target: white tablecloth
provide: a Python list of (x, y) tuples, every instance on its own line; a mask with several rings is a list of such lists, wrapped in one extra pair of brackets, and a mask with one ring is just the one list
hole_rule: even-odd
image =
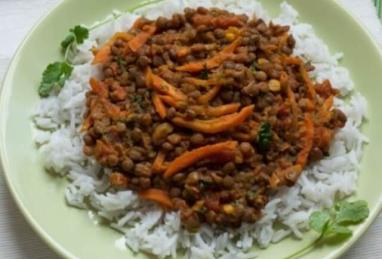
[[(0, 175), (0, 259), (10, 259), (27, 258), (31, 259), (44, 258), (59, 258), (33, 231), (20, 213), (11, 197), (2, 177)], [(1, 82), (11, 58), (20, 42), (39, 17), (48, 11), (54, 4), (61, 0), (0, 0), (0, 80)], [(379, 217), (364, 236), (345, 254), (343, 258), (350, 259), (369, 259), (382, 258), (382, 214)], [(377, 22), (376, 17), (371, 10), (371, 0), (342, 0), (346, 7), (352, 9), (355, 15), (361, 18), (362, 20), (379, 42), (382, 44), (382, 34), (381, 26), (377, 26)]]

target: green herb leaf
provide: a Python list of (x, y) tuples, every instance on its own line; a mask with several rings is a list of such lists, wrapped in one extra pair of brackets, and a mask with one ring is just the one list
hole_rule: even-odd
[(331, 219), (329, 214), (325, 212), (316, 211), (312, 213), (309, 220), (309, 225), (311, 228), (312, 229), (319, 233), (322, 233), (325, 227), (330, 220)]
[(78, 25), (69, 30), (69, 35), (61, 42), (61, 46), (65, 54), (69, 50), (70, 50), (74, 44), (82, 44), (86, 38), (87, 39), (89, 36), (89, 30), (85, 27)]
[(208, 79), (209, 75), (209, 74), (208, 70), (205, 69), (201, 71), (199, 75), (200, 80), (201, 79), (205, 79), (204, 80)]
[(360, 200), (361, 201), (352, 202), (342, 201), (336, 204), (335, 207), (336, 214), (335, 221), (336, 223), (341, 224), (351, 223), (353, 224), (358, 223), (362, 221), (367, 218), (369, 214), (369, 210), (366, 201)]
[(71, 32), (75, 35), (76, 41), (78, 44), (82, 44), (86, 38), (87, 39), (89, 36), (89, 30), (85, 27), (78, 25), (71, 29), (70, 28), (70, 32)]
[(254, 73), (256, 72), (256, 62), (254, 62), (250, 67), (251, 72)]
[(61, 46), (64, 51), (75, 41), (75, 36), (73, 34), (69, 34), (61, 43)]
[(57, 87), (62, 88), (67, 78), (68, 79), (69, 78), (72, 72), (73, 68), (72, 66), (65, 62), (54, 62), (56, 63), (49, 64), (43, 73), (42, 79), (41, 83), (39, 87), (39, 93), (41, 97), (47, 97), (52, 90)]
[(333, 225), (328, 225), (328, 226), (324, 233), (323, 238), (328, 239), (334, 240), (335, 239), (341, 239), (339, 240), (345, 239), (351, 236), (352, 235), (352, 231), (347, 227), (336, 224), (331, 224)]
[(313, 249), (318, 245), (321, 245), (325, 243), (337, 243), (347, 239), (352, 235), (352, 230), (347, 227), (350, 224), (356, 224), (361, 222), (369, 216), (369, 210), (366, 201), (359, 200), (361, 201), (350, 202), (344, 201), (339, 202), (328, 212), (317, 211), (312, 213), (309, 219), (309, 226), (315, 231), (319, 233), (319, 235), (316, 240), (307, 246), (284, 258), (285, 259), (295, 259), (299, 258)]
[(257, 141), (260, 149), (264, 151), (265, 150), (269, 147), (269, 145), (272, 139), (272, 131), (271, 126), (268, 122), (261, 124), (260, 128)]

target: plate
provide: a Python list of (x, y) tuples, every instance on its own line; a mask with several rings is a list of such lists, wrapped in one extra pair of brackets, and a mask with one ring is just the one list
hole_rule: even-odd
[[(106, 226), (93, 224), (86, 211), (68, 207), (64, 200), (64, 189), (66, 181), (45, 173), (37, 155), (37, 150), (32, 139), (32, 131), (31, 114), (39, 99), (37, 87), (41, 78), (41, 74), (47, 64), (60, 58), (59, 44), (70, 28), (77, 24), (90, 24), (101, 19), (116, 9), (125, 10), (139, 2), (138, 0), (81, 0), (65, 0), (54, 9), (31, 31), (18, 50), (10, 66), (4, 81), (0, 102), (0, 151), (6, 179), (12, 194), (23, 214), (39, 235), (56, 251), (64, 257), (93, 258), (146, 258), (142, 253), (136, 256), (126, 249), (117, 248), (115, 242), (121, 235)], [(332, 52), (341, 51), (346, 56), (341, 64), (348, 68), (357, 89), (367, 98), (369, 105), (369, 122), (365, 123), (363, 131), (370, 138), (370, 144), (366, 146), (361, 168), (356, 198), (366, 200), (370, 208), (370, 216), (363, 224), (354, 228), (353, 236), (347, 242), (333, 246), (323, 246), (315, 249), (303, 258), (336, 258), (356, 241), (373, 221), (382, 207), (382, 194), (380, 186), (382, 175), (378, 161), (379, 155), (382, 151), (382, 140), (380, 136), (381, 122), (378, 118), (378, 113), (382, 108), (382, 88), (378, 86), (382, 81), (382, 56), (376, 44), (362, 26), (355, 20), (333, 0), (308, 1), (300, 0), (290, 0), (289, 3), (293, 5), (300, 14), (300, 20), (313, 25), (317, 34), (328, 44)], [(259, 252), (261, 258), (281, 258), (296, 251), (312, 241), (316, 236), (312, 233), (306, 233), (302, 241), (290, 238)], [(281, 0), (263, 1), (264, 7), (275, 15)]]

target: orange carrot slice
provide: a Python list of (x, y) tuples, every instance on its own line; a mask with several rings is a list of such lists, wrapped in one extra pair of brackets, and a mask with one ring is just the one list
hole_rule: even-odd
[(239, 112), (227, 115), (221, 117), (216, 119), (206, 120), (200, 120), (196, 119), (192, 120), (187, 120), (181, 117), (176, 117), (172, 120), (175, 125), (186, 128), (196, 131), (208, 134), (214, 134), (232, 129), (232, 128), (236, 127), (245, 121), (252, 113), (254, 109), (254, 105), (250, 105), (245, 107)]
[(222, 78), (218, 77), (220, 76), (216, 76), (206, 80), (193, 77), (187, 77), (182, 80), (185, 82), (191, 84), (197, 87), (208, 88), (213, 85), (220, 85), (224, 84), (226, 79)]
[(233, 154), (237, 146), (238, 142), (234, 141), (228, 141), (215, 144), (207, 145), (184, 153), (171, 162), (170, 163), (164, 174), (164, 178), (168, 178), (182, 170), (188, 167), (201, 160), (205, 159), (224, 153), (226, 154), (227, 151), (231, 151)]
[(293, 116), (294, 124), (296, 124), (296, 122), (298, 115), (298, 110), (299, 110), (295, 97), (294, 93), (289, 85), (288, 84), (287, 89), (288, 99), (290, 104)]
[(187, 101), (187, 96), (182, 92), (178, 89), (160, 77), (152, 73), (151, 67), (150, 69), (149, 66), (146, 70), (146, 84), (150, 87), (162, 94), (170, 96), (177, 100)]
[(165, 153), (161, 152), (159, 152), (156, 157), (152, 165), (152, 170), (154, 173), (158, 173), (162, 172), (166, 169), (164, 164), (165, 158)]
[(150, 189), (149, 189), (139, 192), (139, 196), (143, 199), (155, 202), (162, 206), (163, 207), (169, 209), (171, 209), (173, 206), (172, 202), (167, 192), (164, 191), (159, 189), (152, 188)]
[(120, 173), (116, 172), (114, 172), (109, 176), (109, 180), (110, 184), (114, 187), (121, 188), (126, 188), (128, 184), (128, 178), (124, 175)]
[(107, 41), (96, 53), (92, 62), (92, 64), (104, 64), (109, 60), (111, 52), (111, 48), (114, 43), (117, 39), (121, 39), (127, 42), (131, 40), (132, 39), (132, 35), (128, 33), (124, 32), (118, 32), (114, 34), (112, 38)]
[(165, 95), (160, 95), (161, 100), (168, 105), (172, 106), (173, 107), (178, 107), (178, 103), (173, 97)]
[(331, 115), (330, 109), (332, 108), (334, 100), (334, 96), (332, 95), (325, 100), (320, 109), (318, 113), (317, 120), (322, 124), (329, 122)]
[(192, 77), (187, 77), (183, 79), (184, 82), (200, 87), (205, 87), (203, 88), (209, 87), (210, 83), (209, 80), (205, 80)]
[(283, 63), (287, 65), (299, 65), (303, 62), (302, 61), (300, 58), (292, 56), (288, 56), (283, 58)]
[(240, 45), (241, 41), (241, 37), (238, 37), (237, 39), (227, 46), (217, 54), (215, 56), (208, 59), (189, 63), (183, 65), (176, 68), (178, 71), (191, 72), (198, 72), (204, 69), (211, 69), (217, 67), (222, 64), (225, 60), (232, 56), (236, 48)]
[(189, 47), (183, 47), (185, 46), (181, 47), (180, 47), (176, 49), (176, 54), (178, 58), (181, 58), (186, 56), (190, 54), (191, 51)]
[(101, 81), (98, 80), (93, 77), (91, 77), (89, 81), (89, 83), (93, 92), (97, 94), (99, 97), (103, 98), (107, 98), (108, 96), (108, 90), (106, 89), (106, 85)]
[(206, 104), (210, 102), (210, 101), (216, 97), (219, 92), (221, 88), (221, 85), (217, 85), (212, 88), (206, 93), (202, 95), (197, 98), (198, 103), (202, 104)]
[(164, 119), (166, 117), (167, 113), (166, 108), (162, 101), (160, 97), (157, 93), (153, 92), (152, 95), (152, 99), (155, 109), (160, 117), (160, 118)]
[(269, 180), (270, 187), (272, 188), (276, 188), (285, 185), (288, 181), (293, 183), (296, 182), (301, 173), (303, 169), (301, 165), (294, 165), (284, 169), (278, 170), (274, 172), (271, 176)]
[(306, 114), (305, 117), (304, 121), (304, 125), (305, 131), (303, 139), (304, 143), (304, 147), (303, 148), (299, 153), (296, 160), (296, 164), (301, 166), (302, 168), (306, 165), (308, 157), (313, 145), (314, 133), (314, 124), (312, 119), (310, 115)]
[(83, 132), (89, 129), (93, 124), (93, 120), (90, 114), (89, 116), (88, 116), (85, 118), (80, 131)]
[(130, 49), (134, 52), (138, 52), (136, 51), (143, 46), (151, 36), (155, 33), (156, 29), (156, 26), (154, 25), (146, 25), (142, 28), (145, 30), (141, 32), (128, 42), (128, 45)]
[(309, 76), (308, 72), (306, 70), (305, 66), (301, 61), (300, 66), (300, 70), (299, 68), (302, 77), (306, 85), (309, 97), (314, 101), (315, 101), (316, 93), (314, 85), (312, 81)]
[(212, 117), (216, 117), (220, 116), (237, 112), (240, 107), (240, 104), (238, 103), (230, 103), (232, 104), (228, 104), (217, 106), (191, 106), (190, 108), (200, 114), (206, 115)]

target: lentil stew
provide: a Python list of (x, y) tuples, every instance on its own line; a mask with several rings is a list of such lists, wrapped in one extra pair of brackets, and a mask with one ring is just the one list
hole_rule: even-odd
[(336, 130), (344, 126), (347, 117), (332, 105), (337, 92), (328, 80), (318, 83), (310, 79), (309, 72), (315, 68), (299, 57), (292, 55), (295, 43), (288, 26), (266, 24), (263, 20), (240, 15), (236, 15), (220, 9), (201, 8), (185, 9), (183, 14), (174, 14), (171, 19), (161, 17), (154, 21), (143, 18), (138, 19), (129, 31), (117, 33), (99, 49), (95, 50), (93, 63), (99, 65), (103, 72), (102, 78), (90, 78), (91, 89), (86, 96), (87, 109), (83, 124), (84, 153), (95, 158), (102, 166), (111, 169), (110, 180), (111, 187), (117, 189), (130, 189), (138, 192), (141, 198), (156, 202), (166, 209), (180, 211), (183, 226), (189, 230), (197, 230), (203, 222), (212, 225), (236, 227), (245, 222), (256, 222), (261, 216), (261, 211), (274, 191), (283, 186), (292, 186), (297, 180), (305, 167), (327, 155)]

